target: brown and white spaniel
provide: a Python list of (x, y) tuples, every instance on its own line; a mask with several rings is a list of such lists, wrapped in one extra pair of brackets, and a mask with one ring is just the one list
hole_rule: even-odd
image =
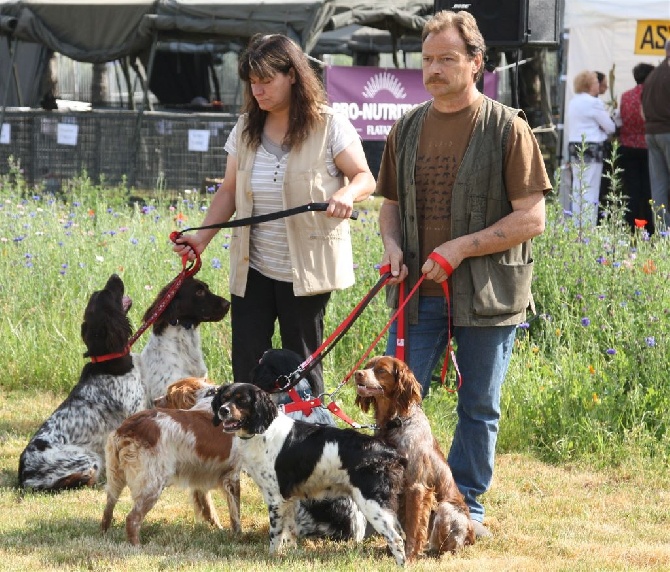
[(466, 545), (475, 544), (475, 534), (468, 508), (454, 480), (450, 469), (436, 439), (432, 434), (428, 419), (422, 409), (421, 386), (408, 366), (402, 361), (394, 357), (380, 356), (371, 359), (364, 368), (355, 373), (357, 392), (356, 402), (364, 412), (374, 409), (377, 436), (397, 449), (408, 460), (398, 515), (406, 535), (406, 554), (409, 561), (415, 559), (424, 552), (428, 539), (430, 551), (434, 553), (454, 552)]
[(140, 543), (139, 530), (146, 515), (156, 503), (165, 487), (174, 484), (189, 489), (196, 516), (218, 528), (222, 528), (209, 491), (215, 488), (221, 489), (226, 497), (231, 527), (234, 532), (240, 532), (240, 491), (239, 458), (237, 439), (215, 427), (212, 422), (211, 402), (217, 388), (204, 378), (185, 378), (170, 385), (166, 396), (156, 400), (166, 407), (193, 406), (189, 409), (177, 408), (173, 409), (159, 408), (142, 411), (126, 419), (108, 438), (105, 452), (107, 465), (107, 501), (101, 525), (103, 532), (108, 530), (112, 521), (114, 508), (125, 485), (129, 487), (134, 505), (126, 519), (126, 533), (128, 541), (135, 545)]

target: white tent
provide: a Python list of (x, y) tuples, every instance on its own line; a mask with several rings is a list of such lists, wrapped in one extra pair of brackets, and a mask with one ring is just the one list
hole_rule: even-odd
[[(565, 93), (565, 109), (574, 93), (573, 80), (576, 74), (585, 69), (607, 73), (614, 69), (614, 78), (609, 92), (602, 96), (605, 103), (620, 102), (621, 93), (635, 86), (632, 70), (635, 65), (643, 62), (656, 65), (665, 58), (664, 45), (665, 39), (670, 39), (670, 0), (565, 0), (564, 26), (567, 32), (567, 44), (568, 48)], [(566, 122), (564, 133), (568, 133)]]

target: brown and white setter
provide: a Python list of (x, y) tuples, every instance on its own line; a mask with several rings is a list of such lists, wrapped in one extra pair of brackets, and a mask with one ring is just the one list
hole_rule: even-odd
[(254, 385), (245, 383), (235, 383), (219, 388), (212, 402), (215, 424), (221, 424), (225, 432), (238, 435), (242, 467), (259, 487), (268, 509), (270, 526), (270, 554), (280, 553), (285, 543), (295, 544), (297, 534), (296, 515), (299, 501), (307, 499), (320, 499), (347, 496), (352, 498), (373, 528), (384, 538), (397, 564), (402, 566), (405, 562), (403, 533), (395, 511), (397, 498), (402, 483), (405, 460), (391, 447), (374, 437), (353, 430), (309, 423), (295, 420), (280, 412), (268, 394)]
[[(203, 355), (199, 325), (204, 322), (217, 322), (223, 319), (229, 311), (230, 304), (228, 300), (211, 292), (207, 284), (193, 277), (188, 277), (184, 281), (175, 296), (153, 324), (150, 338), (141, 353), (141, 363), (142, 381), (146, 388), (147, 408), (154, 406), (154, 400), (164, 394), (171, 383), (187, 377), (207, 377), (207, 369)], [(161, 291), (143, 316), (144, 322), (148, 321), (165, 296), (169, 283)]]
[(126, 519), (126, 535), (129, 542), (135, 545), (140, 544), (140, 527), (147, 514), (155, 505), (166, 486), (175, 485), (189, 489), (196, 517), (218, 528), (222, 527), (212, 501), (210, 491), (217, 488), (223, 492), (227, 500), (231, 529), (240, 533), (240, 483), (237, 439), (215, 427), (212, 422), (211, 404), (216, 388), (203, 378), (187, 378), (171, 384), (166, 395), (156, 400), (165, 407), (142, 411), (128, 418), (109, 436), (106, 447), (107, 473), (107, 500), (100, 528), (106, 533), (112, 522), (114, 508), (123, 489), (128, 485), (134, 504)]
[(432, 434), (428, 419), (422, 409), (421, 386), (408, 366), (402, 361), (393, 357), (381, 356), (373, 358), (360, 370), (355, 373), (357, 392), (356, 402), (364, 412), (374, 409), (377, 436), (407, 458), (404, 484), (399, 504), (399, 518), (406, 535), (406, 551), (408, 560), (413, 560), (423, 553), (428, 540), (430, 551), (437, 554), (452, 552), (475, 542), (474, 526), (470, 518), (469, 510), (454, 480), (450, 469), (436, 439)]
[(145, 407), (145, 392), (140, 377), (139, 356), (129, 353), (128, 345), (132, 330), (127, 313), (132, 304), (130, 297), (125, 295), (123, 280), (113, 273), (102, 290), (93, 293), (88, 301), (81, 326), (81, 336), (87, 350), (84, 356), (93, 360), (84, 366), (78, 382), (66, 398), (35, 433), (20, 456), (18, 473), (20, 486), (34, 490), (55, 491), (93, 485), (104, 475), (104, 448), (108, 434), (119, 426), (124, 419)]

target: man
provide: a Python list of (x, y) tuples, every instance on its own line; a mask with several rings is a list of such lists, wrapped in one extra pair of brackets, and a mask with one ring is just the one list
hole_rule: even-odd
[(648, 149), (649, 169), (653, 210), (659, 214), (667, 227), (670, 223), (670, 212), (669, 208), (670, 198), (670, 39), (665, 44), (666, 58), (649, 75), (645, 81), (642, 96), (642, 107), (645, 120), (645, 137)]
[[(476, 498), (489, 488), (492, 478), (500, 408), (500, 392), (511, 354), (517, 325), (525, 320), (527, 306), (531, 305), (530, 283), (532, 274), (531, 239), (543, 232), (545, 221), (544, 195), (551, 187), (537, 142), (519, 110), (510, 109), (482, 95), (475, 86), (483, 71), (484, 41), (471, 13), (440, 11), (427, 22), (422, 34), (423, 83), (433, 99), (407, 113), (391, 130), (384, 150), (377, 189), (385, 198), (380, 213), (380, 227), (384, 248), (382, 264), (390, 264), (394, 285), (406, 279), (412, 287), (423, 273), (426, 279), (408, 304), (407, 361), (427, 395), (433, 370), (446, 346), (451, 332), (458, 345), (456, 359), (463, 380), (458, 396), (458, 421), (448, 459), (456, 481), (467, 502), (479, 537), (491, 535), (483, 524), (484, 508)], [(448, 278), (448, 266), (428, 258), (434, 251), (454, 269), (449, 283), (450, 305), (446, 304), (441, 283)], [(391, 328), (386, 353), (395, 354), (396, 323)], [(387, 293), (391, 304), (397, 304), (393, 286)]]

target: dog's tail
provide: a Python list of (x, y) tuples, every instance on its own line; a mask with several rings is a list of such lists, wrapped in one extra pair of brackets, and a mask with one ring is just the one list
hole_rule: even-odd
[(120, 436), (114, 431), (108, 437), (105, 448), (106, 468), (106, 487), (107, 501), (101, 524), (102, 531), (106, 532), (111, 524), (113, 517), (114, 508), (121, 494), (127, 483), (125, 469), (124, 451), (125, 451), (124, 443), (126, 439)]

